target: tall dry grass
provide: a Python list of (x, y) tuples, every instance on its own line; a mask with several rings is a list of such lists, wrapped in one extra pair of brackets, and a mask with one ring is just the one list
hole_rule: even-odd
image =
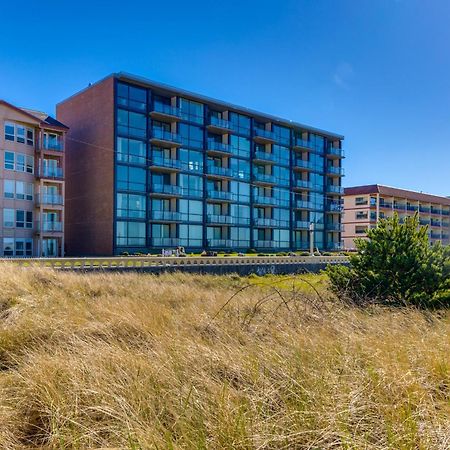
[(375, 308), (364, 310), (343, 306), (327, 298), (318, 299), (316, 294), (289, 288), (290, 280), (271, 287), (254, 285), (229, 298), (246, 283), (238, 278), (187, 275), (91, 274), (58, 273), (42, 269), (20, 269), (6, 265), (0, 267), (0, 449), (28, 448), (61, 449), (77, 448), (188, 449), (450, 449), (450, 313)]

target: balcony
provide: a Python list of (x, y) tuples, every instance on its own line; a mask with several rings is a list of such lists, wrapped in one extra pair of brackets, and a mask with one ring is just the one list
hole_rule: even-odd
[(311, 150), (313, 149), (313, 145), (312, 142), (307, 140), (296, 137), (295, 139), (294, 137), (293, 147), (297, 149), (302, 149)]
[(44, 220), (36, 223), (36, 231), (39, 233), (62, 233), (63, 229), (62, 224), (62, 222), (58, 221), (52, 221)]
[(441, 210), (437, 208), (431, 207), (431, 214), (438, 215), (440, 215), (441, 214)]
[(59, 206), (63, 205), (63, 196), (58, 194), (38, 194), (36, 197), (36, 201), (37, 205), (52, 206)]
[(280, 225), (278, 220), (277, 219), (262, 217), (258, 217), (253, 220), (255, 226), (262, 227), (279, 227)]
[(299, 209), (313, 209), (313, 205), (312, 202), (308, 201), (300, 200), (296, 200), (295, 205), (296, 208)]
[(259, 195), (255, 197), (253, 203), (256, 205), (265, 205), (274, 206), (279, 205), (280, 202), (279, 199), (275, 198), (276, 197), (260, 196)]
[(411, 211), (414, 212), (418, 211), (418, 206), (411, 205), (407, 205), (407, 211)]
[(157, 238), (152, 238), (152, 245), (156, 247), (178, 247), (180, 244), (180, 239), (177, 237), (161, 237)]
[(208, 190), (207, 193), (208, 199), (218, 200), (227, 201), (231, 201), (233, 197), (232, 193), (228, 191), (214, 190)]
[(182, 192), (182, 191), (181, 187), (177, 185), (163, 184), (152, 184), (151, 187), (151, 194), (158, 194), (172, 196), (180, 196)]
[(165, 120), (174, 121), (180, 120), (181, 116), (181, 109), (173, 106), (160, 103), (155, 103), (153, 109), (150, 113), (151, 117), (157, 119)]
[(430, 213), (430, 209), (429, 207), (419, 206), (419, 212), (426, 213)]
[(309, 230), (310, 223), (307, 221), (302, 221), (296, 220), (298, 221), (294, 221), (294, 228), (299, 229), (305, 230)]
[(208, 139), (207, 144), (207, 150), (209, 153), (221, 155), (229, 155), (232, 151), (232, 150), (229, 144), (227, 144), (210, 139)]
[(44, 136), (44, 138), (41, 143), (41, 146), (38, 148), (41, 150), (48, 151), (63, 152), (64, 148), (62, 140), (60, 139), (54, 140), (56, 139), (49, 139)]
[(442, 215), (447, 216), (449, 216), (450, 215), (450, 211), (446, 210), (442, 210)]
[(343, 247), (342, 243), (338, 242), (331, 242), (327, 244), (326, 249), (332, 251), (338, 251), (343, 249)]
[(276, 155), (272, 153), (261, 151), (255, 151), (254, 160), (254, 161), (269, 162), (280, 163), (280, 158)]
[(182, 161), (175, 159), (161, 157), (155, 156), (157, 157), (153, 157), (150, 163), (150, 167), (155, 170), (161, 169), (164, 170), (174, 171), (178, 171), (182, 169)]
[[(272, 240), (256, 240), (254, 241), (254, 245), (256, 248), (267, 249), (278, 248), (280, 247), (277, 242), (276, 242)], [(286, 245), (287, 248), (290, 245)]]
[(169, 222), (177, 222), (181, 221), (181, 213), (176, 211), (154, 210), (151, 213), (151, 217), (153, 220)]
[(58, 167), (48, 167), (44, 166), (38, 170), (37, 175), (38, 178), (59, 179), (63, 179), (63, 169)]
[(438, 220), (431, 219), (431, 226), (434, 227), (439, 227), (441, 226), (441, 222)]
[(234, 217), (229, 215), (215, 214), (208, 214), (206, 218), (207, 223), (214, 224), (216, 224), (229, 225), (234, 223)]
[(308, 160), (296, 159), (294, 162), (294, 169), (313, 170), (315, 169), (314, 165), (309, 161)]
[(330, 158), (344, 158), (344, 153), (343, 149), (332, 147), (328, 147), (327, 150), (327, 156)]
[(171, 146), (169, 147), (177, 146), (181, 146), (181, 138), (178, 134), (174, 133), (158, 128), (152, 128), (152, 134), (150, 140), (152, 144), (164, 146)]
[(208, 239), (207, 244), (209, 248), (232, 248), (234, 242), (230, 239)]
[(327, 211), (333, 213), (342, 213), (344, 209), (343, 204), (338, 202), (333, 202), (333, 201), (327, 203), (326, 208)]
[(210, 165), (207, 165), (207, 175), (222, 177), (233, 177), (233, 173), (232, 169), (226, 167)]
[(293, 242), (294, 248), (298, 250), (309, 250), (309, 242), (306, 240), (297, 240)]
[(423, 226), (430, 225), (430, 220), (428, 219), (420, 218), (419, 220), (419, 224)]
[(331, 231), (342, 232), (343, 230), (343, 224), (339, 223), (327, 223), (326, 225), (326, 229), (327, 231)]
[(254, 173), (253, 176), (254, 180), (259, 183), (264, 184), (276, 184), (276, 178), (275, 176), (271, 174), (261, 173)]
[(231, 128), (231, 123), (227, 120), (223, 119), (213, 116), (211, 116), (209, 122), (207, 126), (208, 130), (215, 132), (222, 133), (229, 133), (229, 132)]
[(276, 141), (275, 136), (273, 132), (267, 130), (256, 128), (255, 127), (253, 131), (254, 135), (254, 139), (256, 142), (265, 143), (272, 143)]
[(303, 180), (299, 179), (295, 179), (293, 180), (294, 188), (304, 189), (305, 190), (309, 190), (313, 188), (313, 185), (311, 181)]
[(406, 209), (406, 205), (402, 204), (394, 203), (394, 205), (393, 206), (395, 210), (401, 211), (405, 211)]
[(342, 195), (344, 193), (344, 189), (343, 187), (338, 185), (334, 185), (330, 184), (331, 185), (327, 185), (326, 189), (328, 193), (338, 194)]
[(441, 233), (437, 233), (431, 232), (430, 234), (430, 238), (433, 239), (441, 239)]
[(327, 166), (326, 171), (327, 174), (329, 174), (337, 176), (344, 176), (344, 170), (342, 167), (334, 166)]

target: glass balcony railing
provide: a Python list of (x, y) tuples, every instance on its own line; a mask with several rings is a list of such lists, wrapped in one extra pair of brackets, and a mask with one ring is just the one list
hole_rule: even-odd
[(331, 185), (331, 184), (327, 186), (327, 192), (338, 194), (342, 194), (344, 193), (344, 189), (342, 186), (336, 185)]
[(294, 221), (294, 228), (300, 229), (309, 230), (310, 223), (307, 221), (302, 221), (296, 220), (298, 221)]
[(332, 147), (328, 147), (327, 152), (328, 155), (335, 156), (342, 158), (344, 157), (344, 153), (343, 149)]
[(380, 205), (379, 203), (380, 208), (387, 208), (391, 209), (393, 208), (393, 204), (389, 202), (381, 202), (380, 200)]
[(394, 203), (393, 206), (395, 210), (404, 211), (406, 210), (406, 205), (402, 204)]
[(177, 185), (163, 184), (152, 184), (151, 187), (151, 192), (156, 193), (171, 195), (181, 195), (182, 191), (181, 187)]
[(279, 162), (280, 164), (280, 160), (279, 156), (275, 155), (275, 154), (262, 151), (255, 151), (255, 154), (254, 159), (257, 160), (275, 162)]
[(255, 181), (264, 182), (262, 183), (276, 184), (276, 180), (275, 176), (271, 174), (259, 173), (254, 173), (254, 175), (253, 176)]
[(338, 202), (328, 202), (326, 206), (327, 211), (332, 212), (343, 212), (343, 204)]
[(329, 174), (340, 176), (343, 176), (344, 174), (344, 170), (342, 167), (332, 166), (327, 166), (326, 172)]
[(42, 220), (41, 222), (37, 222), (36, 227), (38, 232), (49, 232), (47, 233), (56, 232), (61, 232), (63, 231), (62, 222), (60, 221), (56, 221)]
[(213, 190), (209, 190), (207, 193), (208, 197), (212, 199), (223, 200), (232, 200), (232, 193), (228, 191)]
[(175, 159), (154, 156), (151, 161), (151, 166), (156, 167), (161, 167), (174, 169), (181, 170), (182, 166), (182, 161)]
[[(280, 244), (272, 240), (255, 240), (254, 244), (256, 248), (265, 248), (263, 249), (270, 248), (280, 248)], [(289, 244), (287, 244), (286, 247), (289, 247)]]
[(44, 150), (59, 151), (59, 152), (63, 151), (63, 144), (62, 140), (58, 139), (58, 140), (53, 139), (49, 139), (45, 137), (44, 138), (42, 142), (42, 147)]
[(428, 225), (430, 225), (430, 220), (428, 219), (420, 218), (419, 220), (419, 224), (423, 226)]
[(294, 147), (296, 147), (308, 149), (312, 149), (313, 147), (313, 146), (312, 142), (307, 140), (296, 137), (294, 139)]
[(308, 201), (301, 200), (297, 200), (295, 203), (296, 207), (302, 209), (312, 209), (312, 202)]
[(440, 209), (431, 207), (431, 214), (439, 215), (441, 214), (441, 210)]
[(293, 244), (295, 249), (300, 250), (309, 250), (309, 245), (310, 247), (309, 241), (305, 240), (295, 240)]
[(265, 140), (271, 141), (275, 141), (275, 134), (271, 131), (258, 128), (254, 128), (254, 136), (258, 138), (261, 138)]
[(342, 232), (343, 230), (343, 225), (339, 223), (329, 223), (327, 224), (326, 225), (326, 229), (329, 231), (335, 231)]
[(234, 217), (229, 215), (217, 214), (208, 214), (206, 220), (207, 218), (207, 223), (222, 224), (233, 224), (234, 222)]
[(419, 212), (428, 213), (430, 213), (430, 209), (429, 207), (419, 206)]
[(181, 144), (181, 138), (177, 133), (173, 133), (162, 129), (160, 128), (153, 128), (152, 131), (152, 139), (173, 143)]
[(153, 109), (153, 111), (164, 115), (176, 117), (176, 118), (180, 118), (181, 116), (181, 112), (180, 108), (165, 104), (159, 103), (155, 103)]
[(447, 216), (449, 216), (450, 215), (450, 211), (446, 210), (442, 210), (442, 215)]
[(255, 204), (264, 205), (278, 205), (280, 200), (274, 197), (264, 196), (259, 196), (259, 195), (254, 198), (254, 202)]
[(231, 127), (231, 123), (227, 120), (213, 116), (210, 117), (209, 125), (213, 127), (222, 129), (227, 130), (229, 130)]
[(48, 167), (44, 166), (38, 171), (38, 175), (42, 178), (63, 178), (63, 169), (58, 167)]
[(327, 250), (334, 251), (338, 251), (343, 249), (343, 247), (342, 243), (338, 242), (331, 242), (326, 245)]
[(279, 220), (271, 218), (261, 217), (256, 217), (258, 218), (254, 218), (254, 224), (255, 226), (264, 227), (276, 227), (280, 226), (279, 222), (281, 222)]
[(441, 225), (441, 222), (439, 220), (435, 220), (431, 219), (431, 226), (438, 227), (442, 226)]
[(180, 239), (177, 237), (162, 237), (156, 238), (155, 236), (153, 239), (152, 237), (152, 242), (153, 246), (160, 247), (178, 247), (180, 244)]
[(418, 211), (418, 206), (412, 205), (407, 205), (406, 209), (408, 210), (406, 211), (411, 211), (413, 212)]
[(231, 168), (224, 167), (211, 165), (207, 165), (207, 174), (220, 176), (227, 177), (231, 177), (233, 176), (233, 172)]
[(36, 198), (37, 200), (37, 204), (40, 205), (63, 205), (63, 199), (62, 195), (58, 194), (47, 194), (43, 193), (45, 194), (38, 194)]
[(209, 139), (207, 142), (207, 149), (211, 151), (215, 151), (223, 153), (231, 153), (231, 148), (229, 144), (227, 144), (213, 140)]
[(305, 189), (312, 189), (313, 185), (311, 181), (296, 179), (294, 181), (294, 187)]
[(305, 169), (314, 170), (314, 164), (307, 160), (297, 159), (294, 162), (294, 166), (297, 167)]
[(207, 241), (208, 247), (215, 248), (229, 248), (233, 246), (233, 241), (230, 239), (208, 239)]
[(154, 210), (151, 212), (151, 216), (153, 220), (168, 221), (181, 221), (181, 213), (176, 211)]

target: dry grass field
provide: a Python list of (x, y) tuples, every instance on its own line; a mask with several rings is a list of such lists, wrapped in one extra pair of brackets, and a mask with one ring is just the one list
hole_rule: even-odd
[(305, 281), (297, 277), (245, 278), (186, 275), (92, 274), (59, 273), (48, 270), (1, 265), (0, 270), (0, 448), (84, 449), (88, 448), (167, 449), (450, 449), (450, 312), (423, 312), (411, 309), (393, 309), (374, 307), (364, 310), (340, 304), (328, 293), (324, 276), (308, 276)]

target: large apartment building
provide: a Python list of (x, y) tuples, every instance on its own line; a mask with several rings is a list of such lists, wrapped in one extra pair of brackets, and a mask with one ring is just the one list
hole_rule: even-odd
[(277, 251), (308, 249), (312, 222), (314, 247), (332, 250), (340, 248), (341, 238), (343, 136), (335, 134), (123, 73), (117, 73), (105, 78), (57, 105), (57, 118), (69, 126), (66, 152), (67, 212), (66, 231), (67, 253), (73, 255), (108, 255), (126, 252), (155, 252), (180, 246), (189, 251), (205, 249)]
[(355, 249), (354, 239), (358, 237), (366, 237), (367, 229), (375, 227), (379, 219), (390, 217), (396, 212), (401, 220), (418, 212), (420, 224), (428, 226), (428, 235), (431, 242), (440, 241), (445, 245), (450, 244), (450, 198), (427, 194), (380, 185), (368, 185), (345, 188), (344, 203), (344, 215), (343, 219), (344, 229), (343, 233), (344, 247), (348, 249)]
[(0, 255), (5, 257), (60, 256), (64, 255), (64, 138), (68, 127), (43, 113), (17, 107), (0, 99)]

